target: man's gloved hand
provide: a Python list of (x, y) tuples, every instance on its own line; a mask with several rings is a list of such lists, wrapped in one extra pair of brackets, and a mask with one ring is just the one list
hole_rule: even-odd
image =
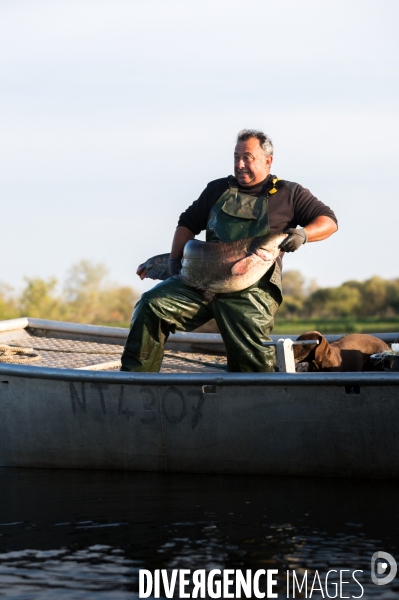
[(293, 252), (297, 250), (300, 246), (307, 242), (308, 238), (307, 233), (305, 229), (295, 229), (291, 228), (284, 232), (289, 234), (287, 238), (280, 244), (279, 248), (285, 252)]
[(169, 258), (168, 261), (169, 271), (171, 276), (173, 276), (179, 274), (181, 270), (181, 258)]

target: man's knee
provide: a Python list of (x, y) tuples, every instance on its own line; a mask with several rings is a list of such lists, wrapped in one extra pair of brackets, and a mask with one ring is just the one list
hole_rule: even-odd
[(153, 289), (150, 290), (145, 292), (144, 292), (136, 305), (141, 303), (141, 304), (145, 305), (152, 304), (159, 296), (159, 294), (155, 293)]
[(137, 323), (144, 324), (152, 330), (155, 328), (161, 327), (164, 333), (174, 332), (180, 321), (181, 308), (172, 294), (166, 293), (160, 293), (153, 289), (144, 293), (135, 307), (132, 315), (131, 326)]
[[(174, 303), (175, 294), (173, 293), (173, 289), (170, 284), (170, 280), (166, 280), (166, 281), (143, 293), (140, 299), (135, 306), (135, 310), (149, 308), (156, 311), (160, 310), (164, 307), (168, 308), (172, 304)], [(165, 285), (167, 281), (169, 285)]]
[(160, 305), (164, 296), (156, 292), (155, 289), (151, 289), (151, 290), (144, 292), (139, 300), (135, 305), (133, 315), (137, 310), (141, 310), (147, 308), (152, 308)]

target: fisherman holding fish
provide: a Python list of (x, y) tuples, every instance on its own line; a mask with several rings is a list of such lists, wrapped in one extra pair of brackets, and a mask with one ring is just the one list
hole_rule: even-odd
[[(337, 220), (333, 211), (299, 184), (280, 179), (270, 173), (273, 156), (273, 146), (269, 137), (259, 130), (242, 130), (238, 135), (234, 155), (234, 177), (230, 176), (210, 182), (200, 196), (180, 217), (173, 241), (170, 255), (160, 255), (139, 266), (137, 273), (143, 278), (147, 276), (165, 280), (143, 295), (134, 310), (129, 334), (122, 357), (122, 371), (158, 372), (161, 366), (165, 342), (170, 332), (194, 330), (214, 317), (226, 346), (228, 370), (232, 372), (269, 372), (274, 370), (274, 349), (263, 345), (274, 325), (274, 316), (282, 301), (282, 257), (284, 253), (297, 251), (304, 243), (325, 240), (337, 230)], [(168, 271), (163, 274), (155, 268), (151, 274), (152, 264), (168, 260)], [(206, 229), (206, 243), (193, 238)]]

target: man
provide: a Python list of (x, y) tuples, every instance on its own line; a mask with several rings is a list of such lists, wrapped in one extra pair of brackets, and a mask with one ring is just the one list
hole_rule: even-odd
[(206, 228), (206, 241), (219, 240), (224, 242), (284, 231), (290, 234), (280, 246), (282, 253), (296, 251), (305, 243), (326, 239), (337, 230), (337, 220), (332, 210), (314, 197), (310, 192), (298, 184), (281, 180), (270, 174), (273, 157), (273, 147), (271, 141), (263, 132), (255, 130), (243, 130), (238, 134), (234, 157), (234, 176), (211, 181), (198, 199), (180, 217), (173, 241), (169, 262), (171, 277), (144, 294), (136, 306), (132, 317), (131, 328), (122, 357), (122, 371), (158, 372), (162, 362), (164, 344), (170, 332), (178, 330), (192, 331), (212, 318), (216, 321), (226, 346), (228, 369), (235, 372), (261, 372), (274, 370), (274, 349), (263, 346), (262, 342), (270, 340), (268, 336), (274, 326), (274, 315), (282, 301), (281, 273), (282, 255), (259, 282), (242, 291), (216, 295), (211, 302), (206, 301), (200, 291), (185, 285), (173, 276), (179, 273), (184, 245)]

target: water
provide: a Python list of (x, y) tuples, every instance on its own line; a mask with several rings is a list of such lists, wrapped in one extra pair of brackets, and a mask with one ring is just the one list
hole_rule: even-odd
[[(324, 576), (329, 569), (361, 569), (365, 572), (358, 576), (365, 590), (363, 597), (387, 600), (399, 597), (399, 577), (386, 586), (372, 585), (370, 578), (370, 559), (375, 550), (383, 550), (398, 558), (399, 486), (396, 482), (380, 481), (228, 476), (173, 475), (119, 472), (4, 469), (0, 470), (0, 598), (24, 599), (138, 599), (138, 569), (148, 570), (181, 568), (196, 569), (279, 569), (278, 598), (286, 598), (285, 575), (287, 569), (308, 569), (311, 576), (316, 569)], [(360, 595), (360, 587), (354, 584), (344, 588), (346, 595)], [(312, 598), (322, 598), (321, 592), (315, 592)]]

